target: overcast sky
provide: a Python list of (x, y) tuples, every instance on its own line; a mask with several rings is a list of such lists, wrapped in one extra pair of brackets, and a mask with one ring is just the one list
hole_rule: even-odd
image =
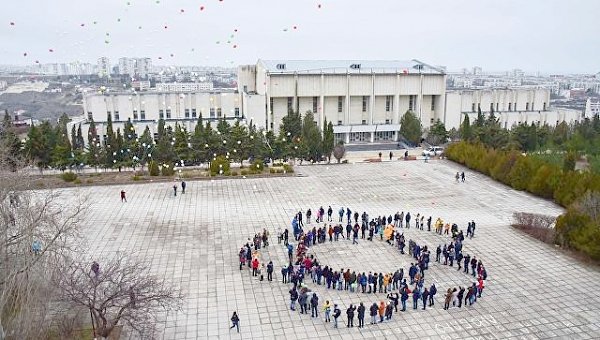
[(600, 24), (598, 20), (600, 0), (325, 0), (321, 1), (303, 0), (129, 0), (0, 0), (0, 64), (25, 64), (76, 61), (96, 63), (99, 56), (108, 56), (114, 65), (121, 56), (151, 57), (155, 64), (230, 66), (255, 63), (257, 59), (418, 59), (431, 64), (447, 66), (450, 71), (477, 65), (487, 71), (499, 71), (520, 68), (528, 72), (559, 73), (595, 73), (600, 71)]

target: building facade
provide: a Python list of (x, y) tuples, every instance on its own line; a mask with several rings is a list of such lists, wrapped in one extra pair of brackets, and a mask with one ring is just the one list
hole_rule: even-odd
[(87, 134), (89, 129), (89, 123), (94, 120), (99, 138), (106, 134), (106, 123), (110, 115), (115, 132), (118, 127), (122, 130), (125, 123), (130, 119), (138, 133), (142, 133), (147, 125), (152, 133), (157, 133), (158, 119), (164, 119), (166, 124), (172, 126), (178, 124), (184, 127), (189, 131), (193, 131), (200, 115), (206, 120), (216, 121), (222, 118), (232, 121), (244, 119), (241, 110), (241, 98), (239, 94), (233, 91), (214, 93), (208, 92), (182, 93), (169, 92), (113, 93), (100, 94), (96, 93), (85, 96), (83, 101), (84, 117), (71, 123), (76, 124), (82, 123), (82, 132)]
[(97, 66), (98, 72), (98, 76), (101, 77), (110, 77), (111, 73), (111, 67), (109, 58), (105, 57), (100, 57), (98, 60), (98, 68)]
[(591, 119), (595, 116), (600, 114), (600, 99), (596, 99), (588, 98), (586, 102), (585, 111), (585, 118), (587, 118)]
[[(277, 132), (282, 119), (290, 110), (302, 113), (309, 111), (313, 112), (318, 125), (323, 128), (325, 120), (333, 122), (336, 139), (349, 143), (354, 142), (397, 141), (400, 121), (406, 111), (413, 111), (427, 128), (435, 119), (443, 117), (445, 97), (445, 74), (443, 70), (415, 60), (409, 61), (319, 61), (259, 60), (256, 65), (241, 66), (238, 70), (238, 91), (243, 94), (244, 101), (249, 101), (250, 111), (246, 116), (263, 116), (265, 128)], [(262, 101), (262, 105), (256, 104)]]
[[(500, 121), (502, 127), (510, 128), (515, 124), (522, 122), (528, 122), (537, 121), (554, 125), (556, 116), (549, 107), (550, 97), (550, 90), (541, 88), (524, 88), (496, 89), (458, 90), (447, 91), (446, 95), (445, 112), (442, 121), (448, 129), (454, 128), (458, 129), (464, 118), (464, 114), (469, 115), (471, 122), (476, 118), (479, 110), (486, 115), (493, 111)], [(564, 120), (571, 117), (559, 120)]]

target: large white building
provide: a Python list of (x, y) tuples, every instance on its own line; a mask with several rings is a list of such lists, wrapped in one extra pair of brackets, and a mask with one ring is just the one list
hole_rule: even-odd
[(333, 122), (336, 138), (348, 142), (396, 140), (400, 121), (404, 113), (409, 110), (415, 112), (425, 126), (429, 126), (434, 120), (443, 117), (445, 97), (445, 74), (443, 70), (415, 60), (407, 61), (325, 61), (260, 60), (256, 65), (239, 66), (238, 71), (238, 91), (243, 94), (244, 114), (248, 117), (256, 117), (255, 122), (264, 119), (264, 125), (269, 129), (277, 131), (284, 116), (291, 110), (302, 113), (309, 111), (314, 113), (318, 125), (322, 128), (325, 120)]
[(187, 88), (185, 84), (157, 84), (158, 91), (91, 94), (84, 97), (84, 121), (95, 120), (101, 134), (109, 114), (117, 128), (130, 118), (140, 133), (147, 124), (154, 133), (158, 120), (163, 117), (168, 125), (178, 123), (192, 131), (201, 112), (204, 119), (216, 120), (222, 117), (232, 120), (240, 119), (277, 133), (283, 118), (291, 110), (303, 113), (312, 111), (318, 124), (322, 129), (326, 120), (333, 123), (335, 138), (349, 143), (362, 142), (397, 141), (401, 118), (409, 110), (414, 112), (426, 129), (438, 119), (449, 129), (458, 129), (466, 114), (473, 122), (479, 108), (486, 116), (493, 110), (504, 127), (509, 128), (520, 122), (537, 122), (554, 125), (562, 121), (572, 122), (580, 119), (581, 114), (576, 111), (549, 109), (550, 90), (542, 88), (522, 87), (499, 89), (446, 90), (446, 76), (443, 70), (418, 61), (275, 61), (259, 60), (256, 65), (246, 65), (238, 67), (238, 91), (204, 91), (199, 88)]
[(597, 99), (593, 100), (592, 98), (588, 98), (586, 102), (585, 111), (584, 116), (585, 114), (585, 118), (591, 119), (595, 117), (593, 116), (600, 115), (600, 99)]

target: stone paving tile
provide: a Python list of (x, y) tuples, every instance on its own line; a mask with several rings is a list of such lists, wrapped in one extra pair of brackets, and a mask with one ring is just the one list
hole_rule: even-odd
[[(425, 339), (583, 339), (600, 337), (600, 294), (595, 288), (600, 279), (598, 270), (577, 263), (551, 247), (521, 234), (510, 227), (512, 212), (521, 211), (558, 215), (563, 210), (552, 203), (496, 183), (482, 175), (470, 172), (450, 162), (400, 162), (373, 164), (320, 165), (296, 167), (302, 177), (260, 179), (235, 179), (189, 182), (186, 194), (173, 197), (170, 183), (99, 187), (61, 190), (67, 203), (76, 191), (89, 196), (92, 204), (86, 218), (84, 232), (89, 250), (101, 257), (119, 251), (133, 252), (151, 262), (154, 273), (168, 278), (180, 287), (186, 295), (183, 311), (161, 316), (160, 339), (270, 339), (284, 337), (288, 339), (327, 339), (341, 336), (345, 339), (418, 338)], [(419, 213), (457, 223), (463, 230), (472, 218), (477, 222), (476, 237), (465, 242), (464, 251), (483, 260), (489, 275), (483, 298), (470, 308), (443, 310), (442, 291), (451, 286), (469, 284), (472, 278), (449, 267), (433, 264), (426, 274), (426, 285), (435, 282), (439, 291), (435, 308), (395, 314), (392, 321), (358, 330), (345, 328), (345, 308), (351, 303), (363, 302), (367, 304), (386, 297), (329, 290), (308, 283), (320, 296), (320, 301), (327, 299), (339, 304), (343, 310), (339, 329), (333, 329), (332, 325), (288, 310), (288, 286), (280, 283), (279, 270), (288, 258), (285, 249), (276, 243), (276, 231), (288, 226), (296, 210), (330, 205), (337, 211), (341, 205), (373, 216), (409, 210), (413, 216)], [(399, 267), (408, 268), (411, 259), (378, 240), (371, 242), (361, 240), (354, 246), (345, 241), (313, 247), (311, 251), (325, 264), (364, 271), (392, 271)], [(275, 282), (258, 282), (247, 270), (239, 271), (237, 253), (246, 239), (265, 228), (271, 231), (271, 246), (263, 250), (262, 257), (275, 263)], [(403, 231), (407, 237), (434, 248), (450, 239), (430, 232), (411, 229)], [(241, 319), (241, 334), (229, 330), (229, 316), (236, 309)], [(453, 173), (465, 170), (467, 183), (455, 183)], [(127, 191), (129, 203), (121, 203), (118, 196), (121, 188)]]

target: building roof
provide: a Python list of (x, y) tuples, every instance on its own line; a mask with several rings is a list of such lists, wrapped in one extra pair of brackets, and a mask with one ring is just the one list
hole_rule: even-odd
[(407, 61), (391, 60), (259, 60), (258, 63), (262, 65), (269, 73), (277, 74), (278, 73), (286, 74), (293, 73), (312, 74), (331, 73), (340, 73), (344, 74), (349, 73), (387, 73), (385, 74), (408, 73), (413, 74), (418, 73), (443, 75), (446, 72), (441, 68), (432, 66), (415, 59)]

